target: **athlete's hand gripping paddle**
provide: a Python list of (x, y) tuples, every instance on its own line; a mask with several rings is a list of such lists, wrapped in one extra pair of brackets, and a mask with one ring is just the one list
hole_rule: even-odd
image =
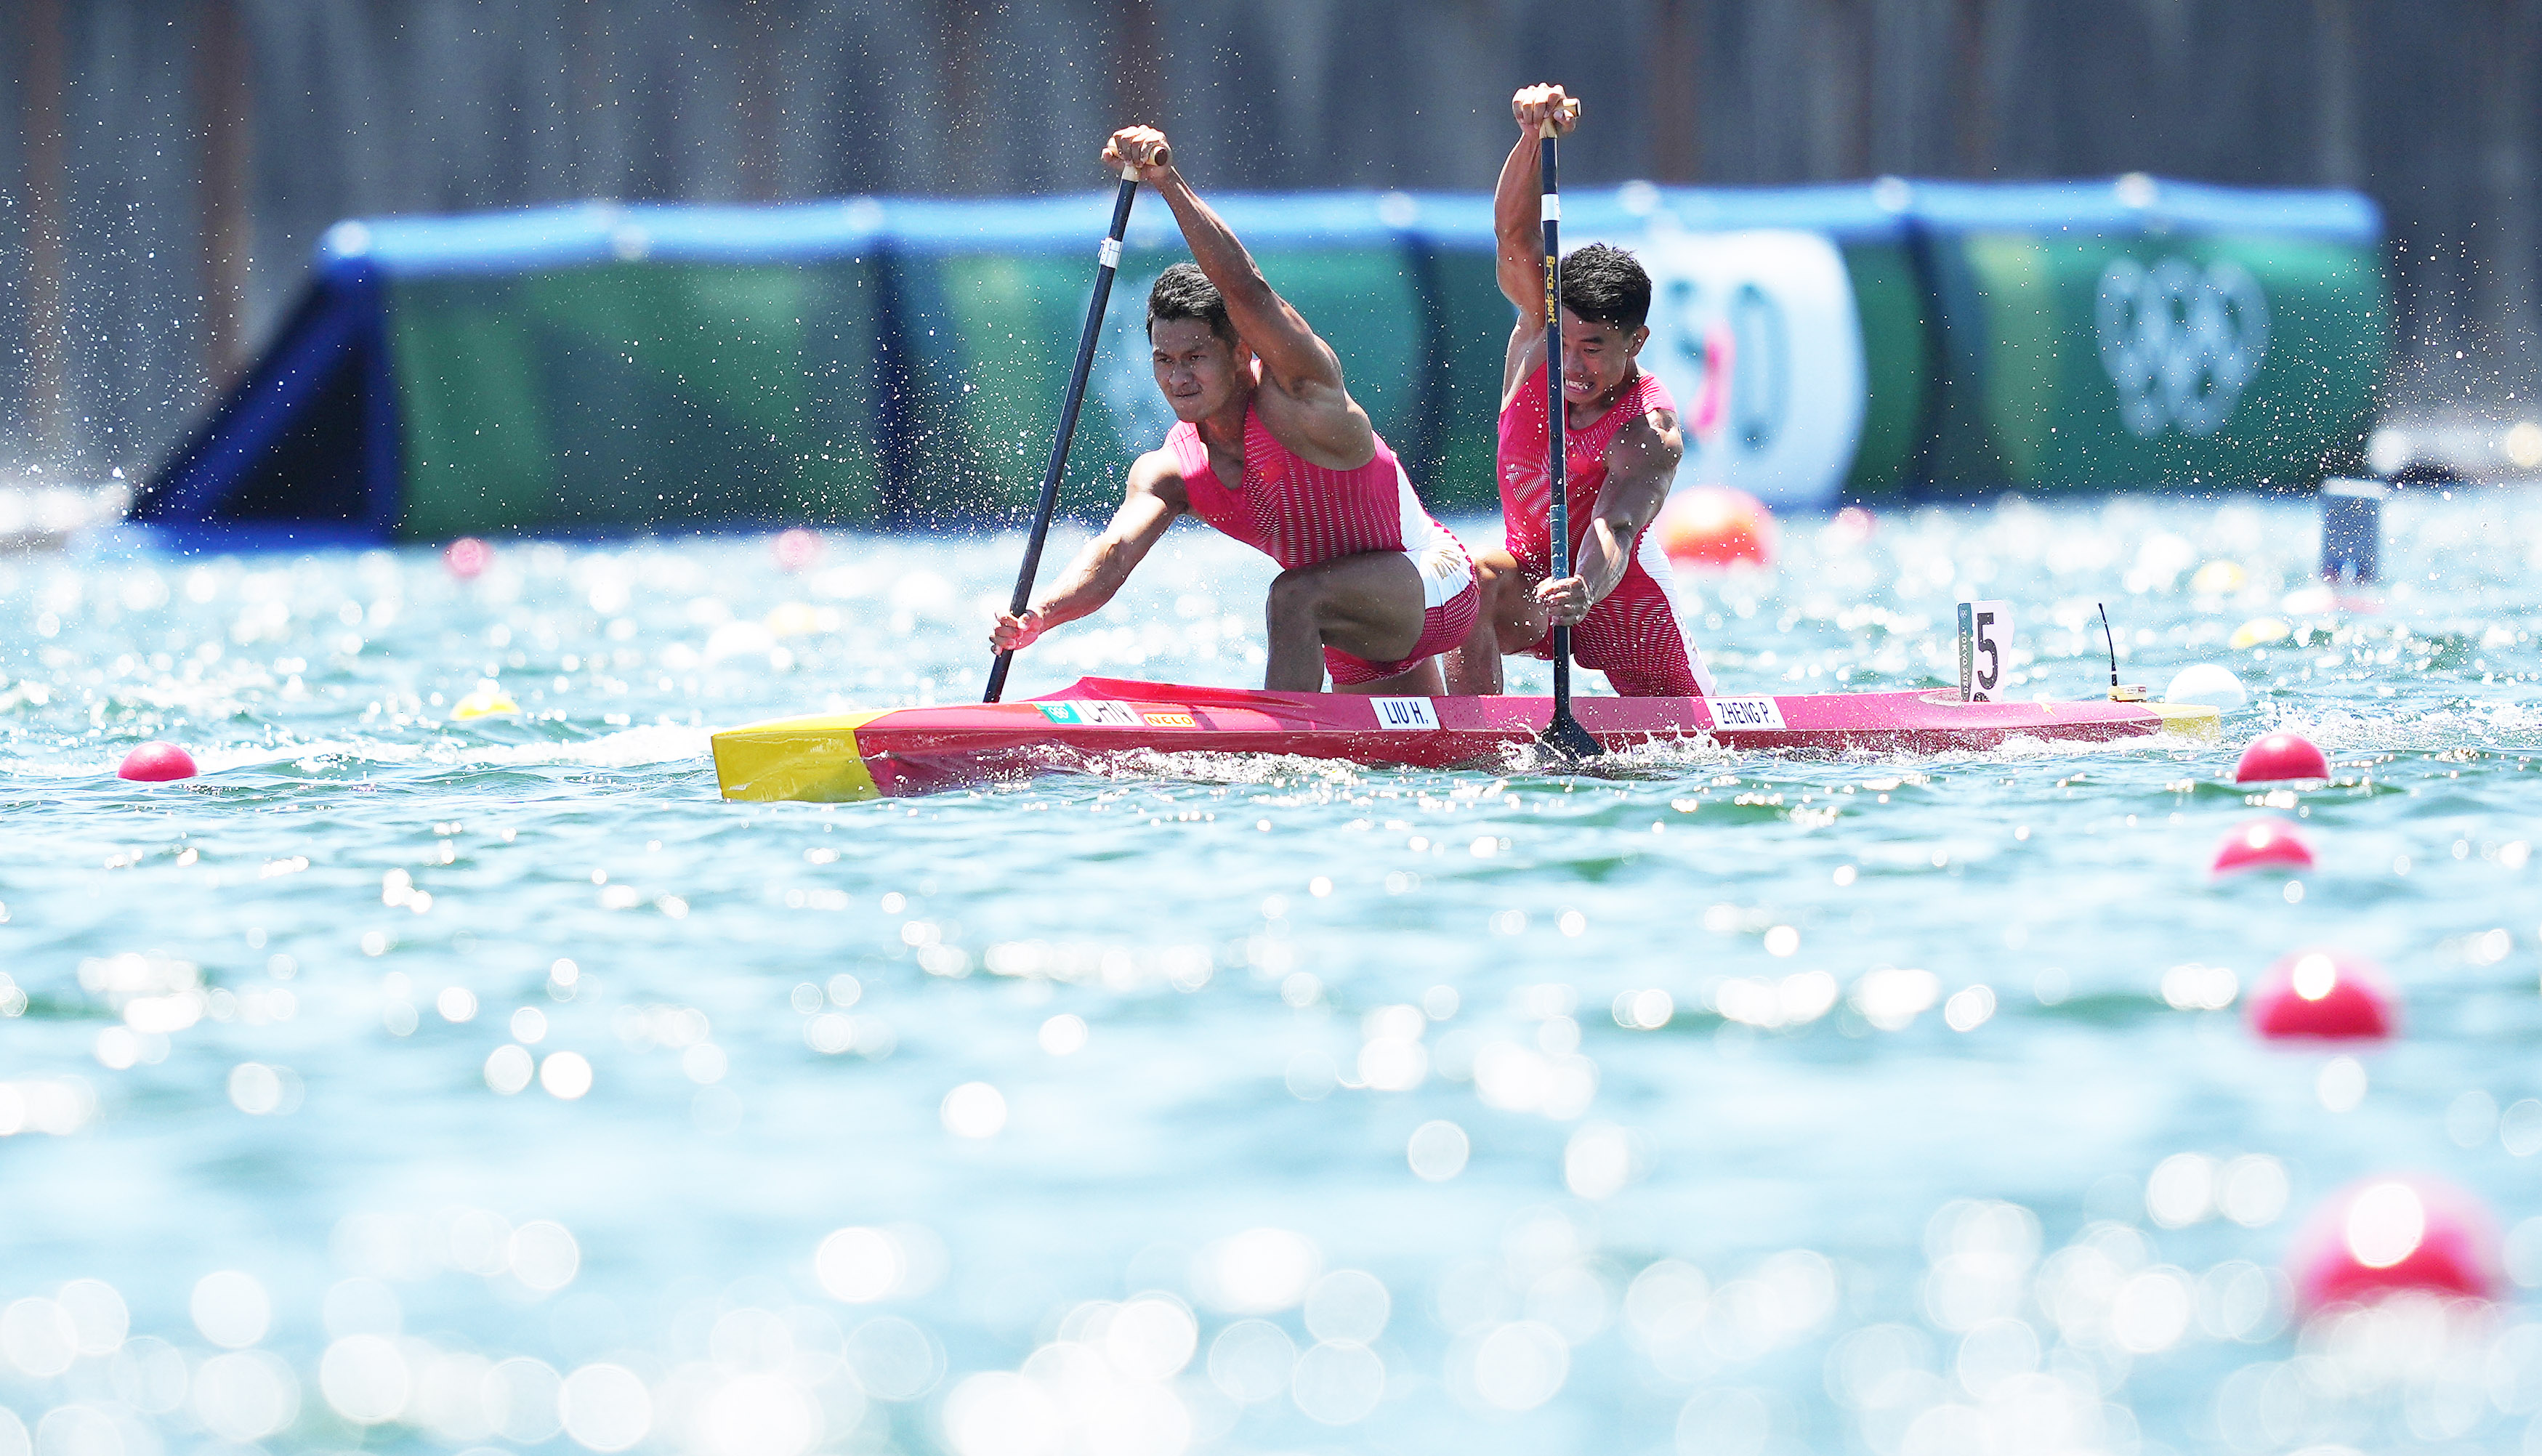
[[(1548, 468), (1551, 579), (1560, 580), (1572, 575), (1566, 474), (1564, 373), (1560, 313), (1559, 194), (1557, 181), (1557, 122), (1549, 117), (1540, 123), (1541, 221), (1545, 299)], [(1570, 684), (1570, 628), (1557, 619), (1551, 627), (1553, 705), (1549, 724), (1537, 737), (1538, 744), (1553, 755), (1571, 762), (1598, 757), (1604, 750), (1572, 714)]]
[[(1017, 618), (1025, 614), (1055, 509), (1057, 497), (1098, 341), (1139, 179), (1138, 165), (1124, 162), (1107, 236), (1100, 247), (1097, 275), (1037, 504), (1029, 540), (1009, 612)], [(1000, 702), (1011, 663), (1013, 648), (997, 653), (983, 701)]]

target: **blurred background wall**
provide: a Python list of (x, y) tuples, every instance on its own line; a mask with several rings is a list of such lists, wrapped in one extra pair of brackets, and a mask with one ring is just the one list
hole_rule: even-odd
[(1566, 181), (1758, 183), (1904, 176), (2023, 180), (2139, 172), (2234, 183), (2359, 186), (2387, 210), (2398, 320), (2386, 409), (2403, 418), (2523, 409), (2541, 380), (2533, 291), (2542, 257), (2542, 0), (10, 0), (0, 8), (0, 464), (89, 474), (153, 466), (279, 319), (323, 228), (344, 215), (486, 208), (570, 199), (751, 200), (866, 192), (1009, 195), (1097, 186), (1092, 152), (1120, 120), (1159, 120), (1203, 187), (1485, 188), (1508, 143), (1507, 94), (1527, 81), (1559, 78), (1590, 99), (1590, 124), (1566, 150)]

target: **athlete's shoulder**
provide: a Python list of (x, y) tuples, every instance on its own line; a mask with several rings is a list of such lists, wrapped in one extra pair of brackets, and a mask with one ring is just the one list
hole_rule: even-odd
[(1533, 367), (1525, 371), (1506, 391), (1501, 409), (1502, 420), (1542, 420), (1547, 410), (1546, 365), (1539, 357)]
[(1632, 403), (1635, 417), (1625, 426), (1628, 433), (1647, 429), (1658, 434), (1675, 446), (1679, 441), (1679, 414), (1676, 401), (1663, 381), (1655, 374), (1645, 372), (1635, 388)]
[(1187, 503), (1185, 464), (1173, 438), (1169, 436), (1165, 443), (1139, 456), (1128, 470), (1124, 487), (1129, 494), (1155, 494), (1181, 508)]
[(1362, 469), (1375, 457), (1379, 441), (1366, 411), (1343, 390), (1335, 389), (1310, 401), (1267, 387), (1255, 394), (1246, 418), (1244, 449), (1250, 466), (1274, 473), (1287, 468), (1289, 457), (1320, 469), (1347, 471)]
[(1644, 369), (1636, 386), (1638, 403), (1642, 412), (1667, 411), (1673, 418), (1677, 407), (1673, 395), (1657, 373)]
[(1605, 457), (1610, 467), (1624, 467), (1655, 460), (1664, 462), (1671, 468), (1683, 457), (1683, 440), (1677, 411), (1664, 398), (1658, 402), (1642, 400), (1632, 415), (1621, 423), (1607, 446)]

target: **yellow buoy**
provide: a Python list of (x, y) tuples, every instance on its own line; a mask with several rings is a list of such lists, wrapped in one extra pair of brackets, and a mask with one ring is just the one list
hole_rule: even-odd
[(779, 606), (770, 612), (764, 620), (765, 627), (772, 635), (780, 638), (813, 633), (822, 629), (820, 611), (807, 604), (796, 602), (789, 602)]
[(2277, 642), (2287, 638), (2290, 633), (2290, 624), (2281, 618), (2264, 617), (2247, 621), (2235, 629), (2229, 639), (2229, 645), (2236, 651)]
[(520, 713), (519, 705), (492, 680), (483, 680), (477, 689), (459, 699), (453, 709), (452, 718), (461, 721)]
[(2208, 561), (2199, 569), (2192, 578), (2192, 590), (2201, 596), (2228, 596), (2241, 592), (2247, 583), (2247, 572), (2238, 562), (2225, 559)]

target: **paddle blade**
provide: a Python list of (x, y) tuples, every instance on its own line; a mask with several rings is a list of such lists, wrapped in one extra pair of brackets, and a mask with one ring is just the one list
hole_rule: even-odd
[(1536, 741), (1538, 748), (1562, 762), (1577, 763), (1601, 757), (1605, 751), (1597, 740), (1565, 709), (1556, 713), (1545, 729), (1538, 734)]

